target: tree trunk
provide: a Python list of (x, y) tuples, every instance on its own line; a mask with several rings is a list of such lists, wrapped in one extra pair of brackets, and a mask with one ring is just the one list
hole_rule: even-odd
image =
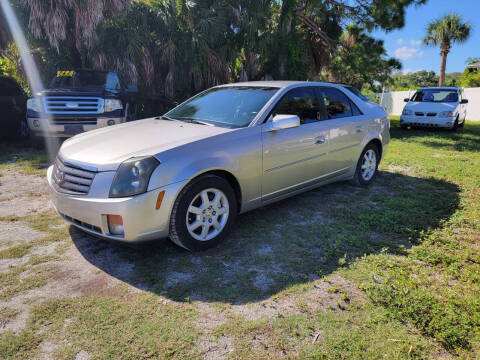
[(447, 60), (447, 56), (449, 52), (449, 48), (450, 48), (449, 44), (442, 43), (441, 48), (441, 63), (440, 70), (439, 83), (439, 87), (441, 87), (445, 85), (446, 64)]

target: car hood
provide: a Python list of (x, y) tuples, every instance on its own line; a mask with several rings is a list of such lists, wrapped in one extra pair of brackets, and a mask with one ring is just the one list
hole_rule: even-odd
[(106, 93), (104, 89), (96, 87), (91, 88), (87, 87), (79, 87), (77, 88), (50, 88), (42, 91), (36, 94), (38, 96), (77, 96), (98, 97), (103, 97)]
[(59, 152), (59, 156), (64, 160), (92, 166), (101, 171), (113, 171), (117, 169), (120, 163), (132, 157), (139, 156), (157, 155), (162, 152), (185, 144), (231, 131), (232, 129), (189, 123), (178, 121), (161, 120), (157, 118), (150, 118), (85, 132), (75, 136), (65, 141)]
[(415, 112), (433, 112), (454, 111), (457, 105), (457, 103), (448, 103), (444, 102), (440, 103), (428, 102), (409, 102), (405, 107), (406, 109), (411, 110)]

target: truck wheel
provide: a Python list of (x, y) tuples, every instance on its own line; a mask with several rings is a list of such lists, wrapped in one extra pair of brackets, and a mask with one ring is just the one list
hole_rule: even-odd
[(125, 107), (125, 115), (124, 122), (128, 122), (133, 121), (136, 119), (136, 106), (129, 103), (127, 103)]
[(44, 147), (45, 146), (45, 142), (44, 138), (34, 135), (30, 133), (29, 136), (30, 143), (34, 149), (40, 149)]
[(174, 205), (171, 216), (169, 233), (171, 240), (178, 245), (190, 251), (202, 251), (218, 245), (229, 233), (237, 215), (237, 201), (233, 190), (227, 181), (220, 177), (213, 175), (206, 175), (200, 177), (189, 184), (181, 191)]

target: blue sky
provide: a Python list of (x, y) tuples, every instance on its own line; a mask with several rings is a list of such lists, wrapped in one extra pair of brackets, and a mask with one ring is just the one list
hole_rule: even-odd
[(463, 20), (471, 23), (473, 30), (469, 39), (466, 43), (460, 44), (454, 44), (447, 60), (447, 73), (454, 72), (464, 72), (466, 59), (470, 57), (480, 57), (480, 0), (428, 0), (426, 5), (416, 7), (412, 6), (407, 9), (406, 15), (405, 28), (386, 33), (383, 31), (376, 31), (371, 35), (385, 41), (385, 47), (388, 52), (389, 56), (395, 57), (401, 61), (403, 65), (402, 72), (414, 72), (420, 70), (433, 70), (438, 73), (440, 65), (440, 59), (439, 48), (435, 47), (427, 47), (422, 44), (421, 40), (425, 35), (425, 31), (427, 24), (431, 21), (440, 17), (449, 12), (457, 12), (462, 16)]

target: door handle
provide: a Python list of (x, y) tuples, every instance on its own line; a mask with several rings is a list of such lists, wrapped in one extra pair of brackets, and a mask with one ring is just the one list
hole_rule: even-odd
[(321, 144), (325, 143), (326, 139), (325, 136), (319, 136), (314, 139), (315, 140), (315, 144)]
[(363, 126), (357, 126), (356, 129), (357, 132), (359, 133), (363, 132)]

